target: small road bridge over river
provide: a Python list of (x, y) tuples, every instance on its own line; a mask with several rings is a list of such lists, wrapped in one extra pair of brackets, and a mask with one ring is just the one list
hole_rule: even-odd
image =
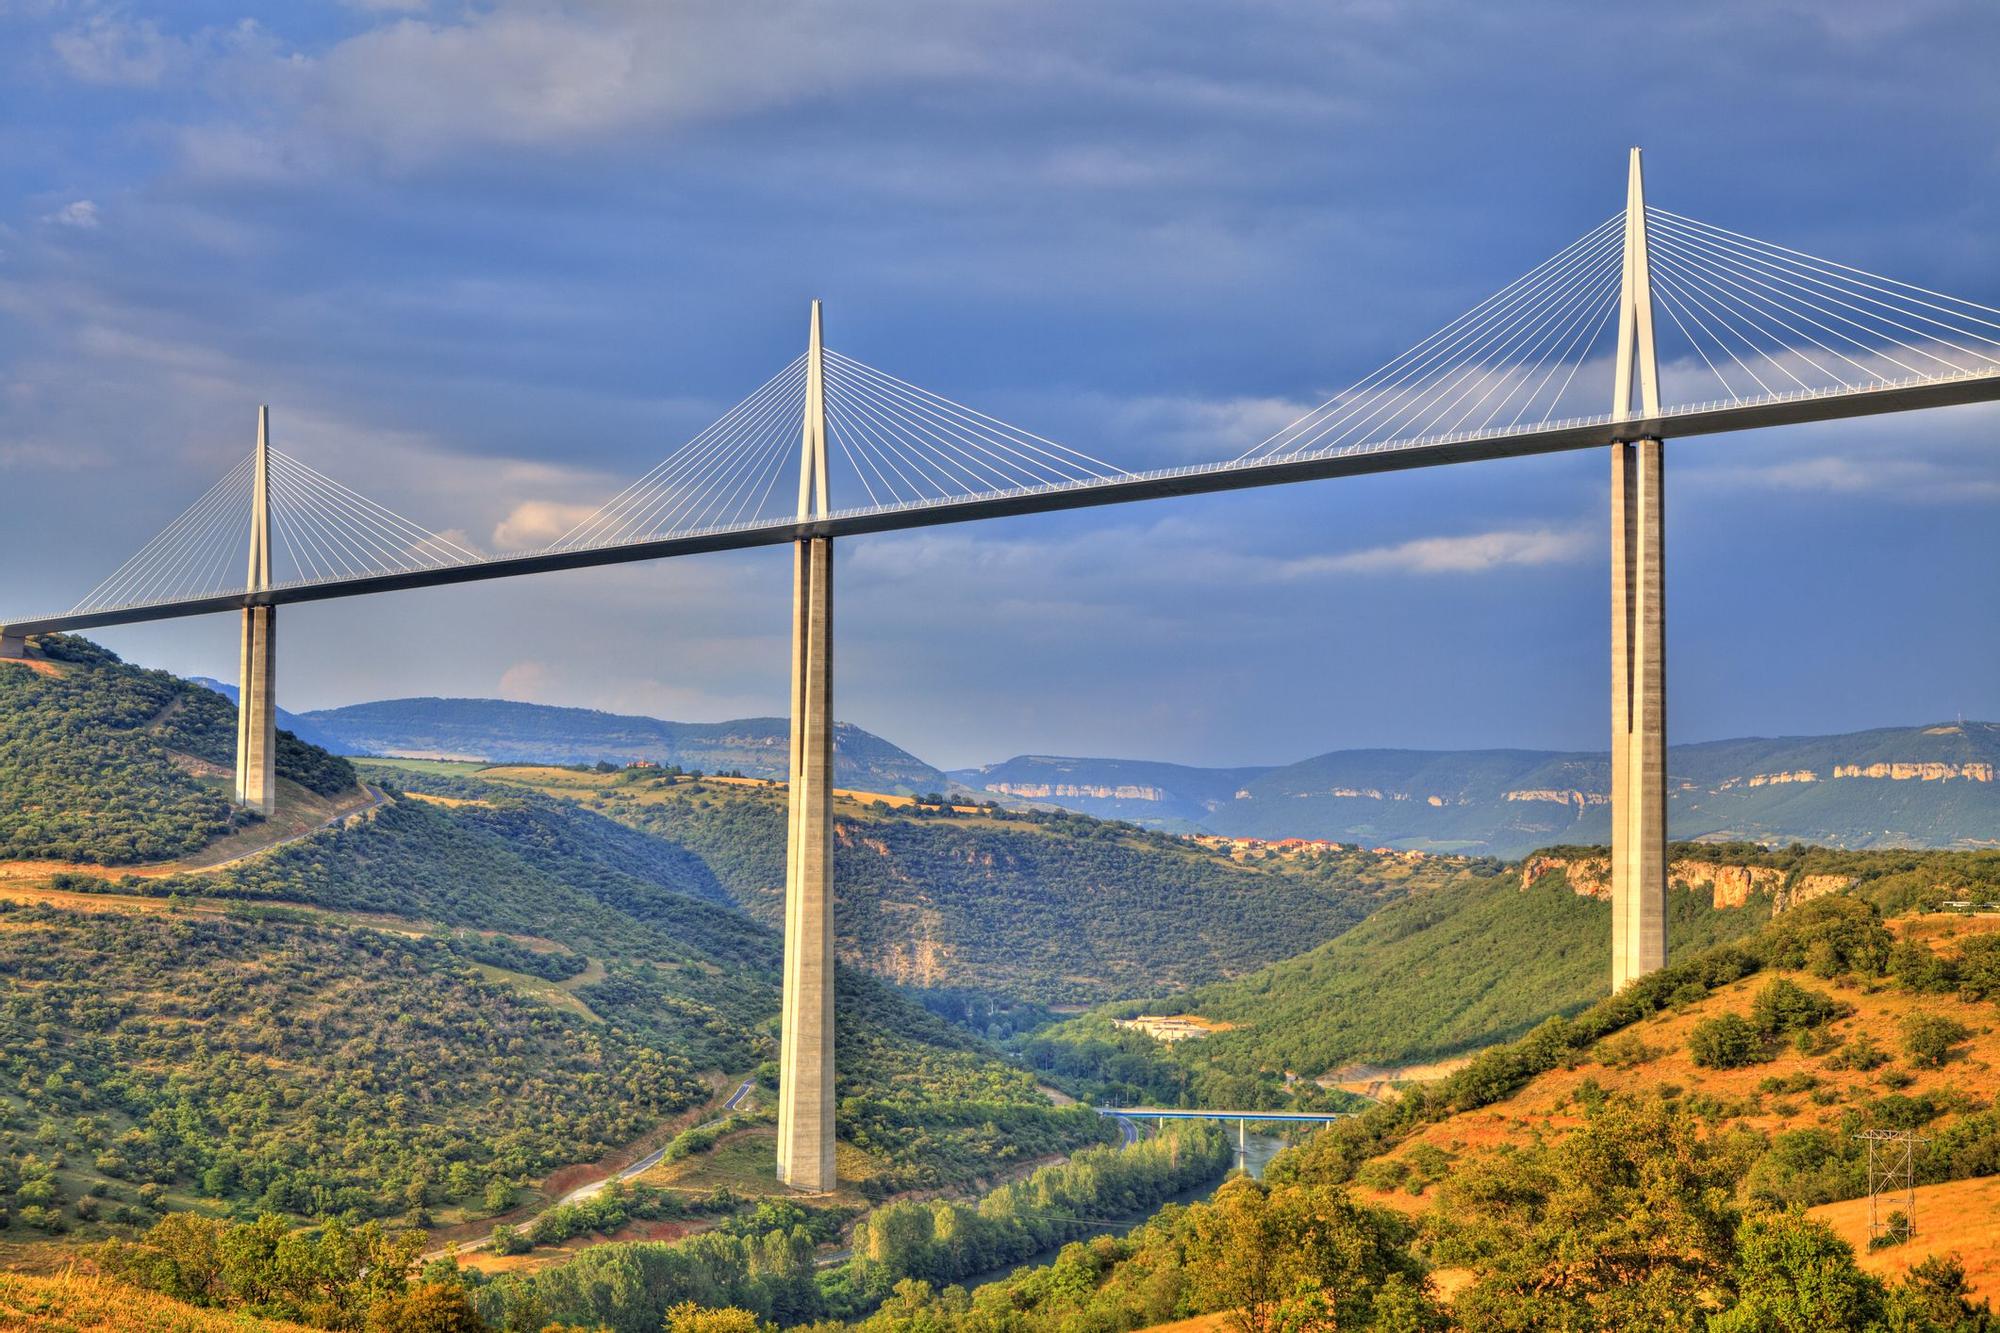
[(389, 509), (275, 445), (262, 411), (254, 450), (170, 525), (66, 612), (14, 617), (0, 624), (0, 654), (22, 654), (34, 636), (225, 611), (242, 621), (236, 799), (268, 814), (275, 794), (276, 609), (316, 601), (762, 546), (790, 546), (793, 556), (791, 743), (778, 1175), (803, 1191), (834, 1185), (832, 852), (832, 543), (837, 539), (974, 520), (1575, 450), (1605, 450), (1610, 468), (1613, 985), (1664, 965), (1667, 956), (1664, 587), (1664, 440), (2000, 399), (2000, 311), (1647, 204), (1635, 148), (1622, 207), (1466, 312), (1251, 449), (1191, 466), (1136, 471), (1002, 420), (828, 347), (814, 302), (805, 352), (546, 549), (500, 554), (477, 553)]
[(1136, 1141), (1138, 1122), (1150, 1120), (1163, 1130), (1167, 1121), (1196, 1120), (1235, 1124), (1238, 1138), (1237, 1161), (1239, 1169), (1247, 1169), (1248, 1126), (1253, 1123), (1321, 1125), (1353, 1117), (1353, 1112), (1259, 1111), (1214, 1110), (1193, 1108), (1133, 1107), (1100, 1107), (1096, 1108), (1099, 1114), (1117, 1120), (1126, 1143)]

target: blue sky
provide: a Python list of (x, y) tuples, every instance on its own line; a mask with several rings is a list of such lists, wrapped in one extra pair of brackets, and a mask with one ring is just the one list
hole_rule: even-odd
[[(808, 298), (826, 299), (829, 343), (886, 369), (1127, 467), (1228, 456), (1415, 341), (1622, 206), (1626, 145), (1646, 145), (1650, 199), (1680, 212), (1935, 288), (2000, 305), (2000, 11), (1984, 0), (1597, 3), (601, 4), (129, 5), (0, 1), (0, 608), (26, 614), (70, 605), (244, 454), (265, 400), (284, 448), (417, 520), (488, 550), (548, 540), (798, 353)], [(1049, 751), (1248, 764), (1354, 745), (1601, 747), (1606, 729), (1606, 460), (1594, 452), (855, 540), (840, 553), (838, 712), (944, 765)], [(1669, 444), (1669, 727), (1682, 741), (2000, 715), (2000, 412), (1968, 409)], [(404, 694), (484, 694), (707, 720), (783, 708), (788, 557), (760, 552), (295, 608), (285, 613), (280, 697), (295, 709)], [(121, 653), (182, 672), (233, 675), (235, 623), (217, 618), (103, 633)]]

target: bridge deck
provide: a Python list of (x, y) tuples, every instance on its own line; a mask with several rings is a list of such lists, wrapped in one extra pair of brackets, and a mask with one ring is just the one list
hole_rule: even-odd
[(839, 537), (1340, 477), (1593, 448), (1643, 438), (1677, 438), (1970, 403), (2000, 400), (2000, 370), (1836, 390), (1808, 391), (1742, 403), (1707, 404), (1666, 410), (1651, 417), (1616, 420), (1608, 416), (1268, 460), (1224, 462), (938, 501), (843, 511), (813, 520), (754, 523), (603, 546), (542, 551), (386, 574), (283, 584), (260, 590), (10, 620), (0, 625), (8, 635), (33, 635), (208, 614), (252, 606), (279, 605), (782, 544), (817, 536)]

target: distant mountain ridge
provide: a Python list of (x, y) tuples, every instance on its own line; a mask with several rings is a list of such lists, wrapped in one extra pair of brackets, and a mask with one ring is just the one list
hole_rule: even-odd
[[(343, 753), (405, 758), (471, 759), (499, 763), (627, 763), (637, 760), (711, 772), (739, 771), (748, 776), (783, 779), (788, 773), (789, 720), (772, 717), (693, 723), (504, 700), (425, 697), (378, 701), (304, 713), (298, 720)], [(835, 735), (835, 781), (839, 786), (892, 793), (940, 791), (948, 785), (943, 773), (887, 741), (849, 723), (837, 723)]]
[(995, 764), (949, 772), (950, 779), (976, 792), (1020, 800), (1058, 805), (1102, 818), (1126, 819), (1151, 825), (1203, 825), (1213, 812), (1232, 801), (1245, 784), (1272, 771), (1270, 767), (1208, 768), (1139, 760), (1074, 758), (1026, 754)]
[[(1010, 805), (1059, 807), (1171, 831), (1271, 838), (1299, 837), (1513, 858), (1556, 843), (1604, 843), (1609, 839), (1609, 762), (1603, 751), (1340, 749), (1282, 766), (1207, 767), (1130, 759), (1031, 754), (947, 774), (892, 743), (847, 722), (836, 729), (835, 774), (837, 784), (858, 790), (919, 793), (957, 788)], [(1670, 832), (1675, 839), (1818, 843), (1838, 847), (2000, 848), (2000, 724), (1974, 721), (1876, 729), (1837, 735), (1734, 739), (1670, 747)], [(475, 759), (499, 763), (651, 762), (777, 779), (786, 776), (789, 724), (783, 717), (692, 723), (503, 700), (411, 698), (281, 716), (302, 739), (347, 754)]]
[[(333, 737), (319, 730), (303, 718), (280, 707), (276, 709), (276, 723), (279, 729), (292, 731), (301, 741), (337, 753), (341, 745)], [(234, 705), (238, 700), (238, 687), (234, 684), (203, 676), (187, 677), (190, 683), (205, 687), (225, 697)]]
[[(1747, 738), (1669, 747), (1669, 827), (1675, 839), (1818, 843), (1851, 848), (1902, 846), (1976, 849), (2000, 844), (2000, 724), (1957, 722), (1813, 737)], [(1609, 839), (1609, 762), (1606, 753), (1522, 750), (1430, 751), (1376, 749), (1336, 751), (1253, 774), (1198, 820), (1215, 833), (1269, 838), (1312, 837), (1410, 848), (1515, 857), (1554, 843), (1603, 843)], [(1080, 789), (1119, 781), (1126, 767), (1036, 757), (1032, 764)], [(1121, 816), (1164, 825), (1187, 819), (1184, 801), (1127, 794)], [(1186, 770), (1216, 775), (1206, 789), (1193, 782), (1172, 791), (1219, 790), (1245, 770)], [(1083, 809), (1082, 799), (1053, 793), (1039, 799)], [(1017, 772), (1014, 760), (973, 774)], [(994, 790), (990, 780), (959, 775), (976, 789)]]

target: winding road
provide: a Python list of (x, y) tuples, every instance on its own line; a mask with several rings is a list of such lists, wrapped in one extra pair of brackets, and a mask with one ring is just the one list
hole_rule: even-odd
[[(633, 1163), (570, 1191), (548, 1207), (514, 1225), (520, 1233), (527, 1234), (542, 1216), (555, 1208), (585, 1201), (600, 1193), (613, 1181), (627, 1181), (635, 1179), (660, 1163), (672, 1141), (671, 1137), (667, 1143)], [(745, 1078), (722, 1106), (719, 1114), (679, 1132), (684, 1133), (719, 1125), (733, 1114), (755, 1088), (755, 1078)], [(420, 1255), (420, 1262), (442, 1259), (452, 1250), (462, 1254), (485, 1249), (492, 1240), (490, 1231), (486, 1236), (438, 1248)]]

